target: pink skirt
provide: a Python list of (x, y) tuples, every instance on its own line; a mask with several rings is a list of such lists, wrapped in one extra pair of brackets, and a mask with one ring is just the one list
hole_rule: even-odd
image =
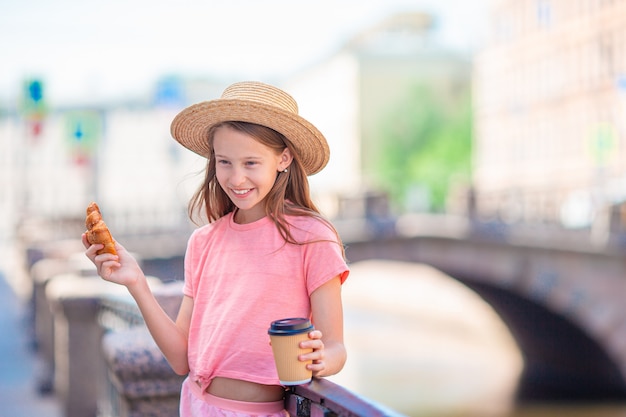
[(289, 413), (284, 408), (284, 401), (266, 402), (249, 402), (239, 401), (221, 398), (202, 391), (198, 385), (187, 378), (182, 385), (180, 403), (180, 417), (289, 417)]

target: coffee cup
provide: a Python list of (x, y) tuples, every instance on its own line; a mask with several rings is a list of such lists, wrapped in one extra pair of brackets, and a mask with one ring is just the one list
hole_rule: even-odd
[(312, 378), (312, 371), (305, 367), (312, 362), (310, 361), (303, 362), (298, 360), (298, 356), (306, 353), (310, 353), (313, 349), (302, 349), (298, 346), (301, 341), (308, 340), (308, 333), (314, 329), (309, 319), (303, 318), (287, 318), (278, 320), (272, 322), (268, 330), (279, 380), (282, 385), (300, 385), (310, 382)]

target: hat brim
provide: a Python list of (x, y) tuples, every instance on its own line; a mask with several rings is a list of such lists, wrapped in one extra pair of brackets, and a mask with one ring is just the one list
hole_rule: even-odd
[(329, 161), (330, 152), (326, 139), (316, 127), (305, 119), (298, 115), (279, 108), (245, 100), (235, 99), (219, 99), (198, 103), (190, 106), (181, 111), (173, 120), (171, 126), (171, 135), (181, 144), (192, 151), (204, 157), (210, 157), (211, 151), (208, 140), (209, 129), (216, 124), (228, 121), (239, 121), (253, 123), (268, 127), (284, 135), (294, 147), (307, 175), (312, 175), (322, 170)]

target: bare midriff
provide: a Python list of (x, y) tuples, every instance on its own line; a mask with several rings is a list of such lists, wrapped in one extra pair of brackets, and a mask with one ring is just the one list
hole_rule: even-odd
[(207, 390), (208, 393), (217, 397), (233, 400), (251, 402), (268, 402), (279, 401), (284, 398), (285, 388), (279, 385), (267, 385), (235, 379), (216, 377), (211, 382)]

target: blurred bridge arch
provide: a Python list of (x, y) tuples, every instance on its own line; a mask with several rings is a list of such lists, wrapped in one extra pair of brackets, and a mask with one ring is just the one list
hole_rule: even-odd
[(474, 225), (466, 220), (432, 216), (427, 216), (410, 223), (399, 223), (398, 227), (403, 236), (368, 237), (361, 239), (347, 230), (346, 254), (351, 263), (372, 258), (423, 263), (430, 265), (457, 279), (481, 295), (500, 315), (517, 341), (526, 361), (520, 388), (520, 399), (602, 400), (626, 398), (626, 258), (624, 250), (619, 248), (597, 248), (582, 234), (508, 229), (482, 225)]

